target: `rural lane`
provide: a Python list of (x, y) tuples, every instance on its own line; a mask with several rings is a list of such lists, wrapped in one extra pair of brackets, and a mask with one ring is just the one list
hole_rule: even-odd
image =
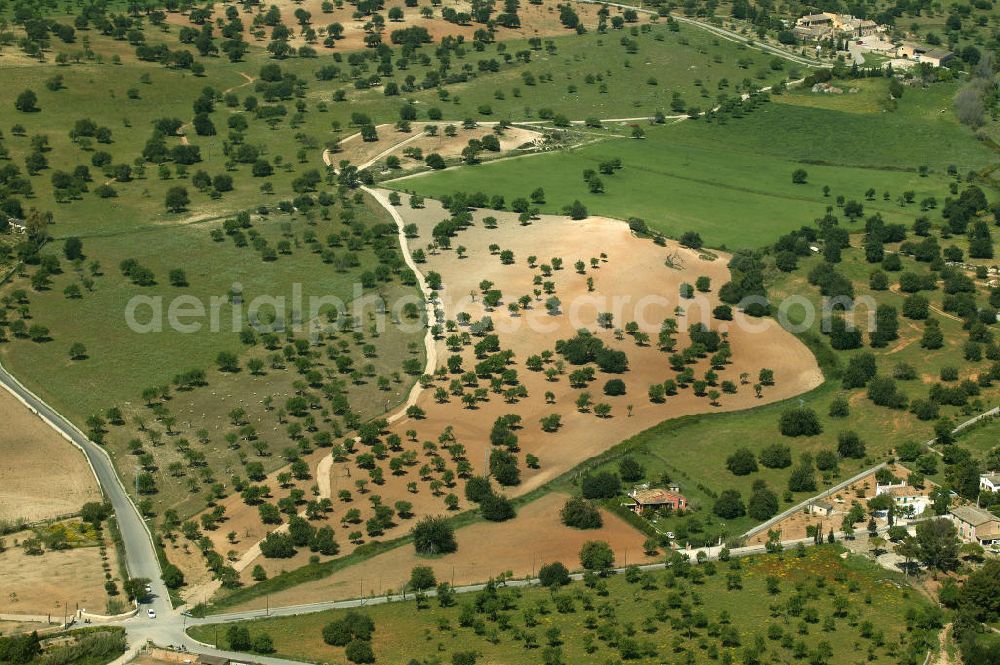
[[(748, 38), (736, 32), (681, 15), (669, 14), (669, 18), (694, 26), (728, 40), (743, 43), (763, 51), (773, 54), (800, 65), (815, 67), (832, 67), (830, 63), (825, 63), (781, 49), (759, 41)], [(607, 2), (600, 0), (574, 0), (579, 3), (604, 5), (621, 9), (630, 9), (649, 15), (660, 16), (659, 12), (627, 4)]]
[(121, 535), (125, 552), (126, 566), (130, 577), (149, 579), (155, 598), (151, 606), (158, 612), (167, 612), (171, 607), (166, 588), (162, 582), (160, 566), (150, 532), (124, 487), (107, 452), (89, 439), (67, 419), (29, 390), (4, 368), (0, 365), (0, 384), (41, 419), (84, 453), (98, 481), (106, 499), (113, 507)]

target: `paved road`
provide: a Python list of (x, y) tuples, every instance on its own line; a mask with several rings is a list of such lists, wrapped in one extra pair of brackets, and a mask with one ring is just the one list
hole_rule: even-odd
[[(670, 17), (679, 22), (689, 24), (728, 40), (748, 44), (752, 43), (753, 47), (778, 56), (801, 65), (815, 67), (832, 67), (832, 64), (796, 54), (789, 51), (745, 36), (738, 33), (678, 14), (670, 14)], [(605, 5), (625, 9), (633, 9), (640, 13), (659, 16), (659, 12), (626, 4), (607, 2), (600, 0), (575, 0), (582, 3)]]
[(106, 498), (114, 509), (126, 552), (126, 565), (130, 576), (148, 578), (157, 597), (153, 604), (157, 611), (166, 611), (171, 607), (162, 581), (160, 567), (149, 531), (123, 486), (106, 451), (89, 440), (79, 429), (24, 386), (0, 365), (0, 383), (29, 409), (65, 438), (82, 450), (92, 468)]

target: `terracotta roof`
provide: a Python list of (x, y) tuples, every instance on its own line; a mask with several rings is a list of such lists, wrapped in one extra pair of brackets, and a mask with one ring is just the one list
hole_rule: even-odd
[(995, 521), (1000, 528), (1000, 517), (980, 508), (970, 505), (956, 506), (950, 510), (951, 514), (960, 520), (976, 527)]
[(913, 496), (922, 496), (927, 493), (910, 486), (902, 486), (900, 487), (893, 487), (886, 492), (894, 496), (902, 496), (906, 497)]
[(663, 489), (645, 489), (635, 491), (631, 496), (637, 503), (645, 505), (650, 505), (670, 503), (675, 503), (679, 501), (686, 501), (683, 496), (668, 491)]
[(951, 51), (940, 49), (933, 49), (935, 50), (930, 50), (923, 53), (924, 57), (929, 57), (937, 59), (944, 59), (953, 56), (953, 54)]

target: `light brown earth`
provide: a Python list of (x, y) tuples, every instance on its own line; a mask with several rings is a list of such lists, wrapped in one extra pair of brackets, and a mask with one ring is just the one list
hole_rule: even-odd
[[(633, 236), (622, 221), (592, 217), (582, 221), (547, 215), (528, 226), (518, 226), (516, 214), (476, 211), (477, 224), (452, 240), (453, 246), (465, 246), (468, 258), (460, 259), (452, 249), (430, 256), (423, 270), (441, 273), (445, 288), (440, 292), (446, 319), (454, 320), (459, 312), (468, 312), (474, 321), (491, 315), (503, 349), (513, 349), (519, 378), (526, 386), (530, 397), (511, 405), (495, 395), (472, 410), (462, 407), (458, 400), (436, 405), (429, 389), (418, 403), (427, 413), (423, 420), (402, 419), (393, 430), (417, 429), (418, 440), (433, 439), (450, 424), (458, 441), (466, 445), (469, 458), (477, 468), (489, 449), (488, 434), (496, 417), (509, 413), (521, 414), (524, 427), (519, 433), (522, 454), (535, 453), (541, 460), (541, 470), (524, 470), (523, 481), (512, 493), (519, 494), (535, 488), (612, 445), (663, 420), (692, 413), (745, 408), (799, 394), (821, 384), (822, 375), (810, 350), (770, 319), (753, 319), (737, 314), (734, 322), (713, 321), (710, 313), (719, 303), (715, 290), (729, 279), (726, 254), (710, 261), (671, 242), (666, 248)], [(733, 362), (718, 374), (737, 383), (743, 371), (755, 377), (761, 368), (773, 368), (777, 381), (758, 400), (749, 386), (741, 386), (736, 395), (723, 395), (717, 408), (685, 389), (662, 404), (649, 402), (647, 386), (674, 376), (665, 353), (655, 347), (659, 326), (679, 304), (686, 309), (679, 323), (678, 350), (687, 346), (686, 326), (698, 320), (727, 333), (733, 349)], [(571, 388), (565, 374), (552, 383), (542, 373), (526, 370), (523, 362), (529, 355), (554, 349), (556, 339), (566, 339), (585, 326), (611, 347), (626, 351), (631, 369), (618, 377), (598, 372), (596, 381), (588, 387), (594, 401), (612, 404), (612, 417), (604, 419), (577, 410), (573, 403), (582, 390)], [(559, 317), (547, 314), (543, 302), (534, 301), (530, 309), (514, 317), (505, 309), (508, 302), (535, 289), (531, 279), (540, 272), (527, 267), (527, 256), (536, 255), (540, 264), (561, 256), (565, 266), (551, 277), (562, 305)], [(418, 225), (420, 237), (409, 242), (412, 249), (425, 246), (434, 225), (448, 215), (435, 200), (422, 209), (397, 208), (406, 222)], [(616, 327), (634, 319), (653, 341), (641, 347), (628, 336), (619, 342), (610, 330), (596, 328), (597, 312), (612, 311)], [(681, 282), (693, 283), (700, 274), (711, 277), (713, 292), (682, 302), (677, 296)], [(504, 303), (495, 311), (487, 313), (479, 296), (480, 280), (491, 280), (504, 294)], [(552, 412), (562, 414), (563, 426), (557, 434), (542, 433), (538, 419)], [(620, 377), (628, 388), (625, 396), (607, 397), (601, 393), (605, 381)], [(515, 264), (506, 266), (487, 247), (494, 243), (515, 253)], [(499, 219), (499, 229), (485, 230), (480, 220), (489, 214)], [(470, 347), (461, 352), (467, 370), (477, 362)], [(684, 270), (668, 269), (663, 263), (670, 255), (684, 264)], [(607, 253), (607, 261), (591, 270), (588, 259)], [(444, 359), (453, 354), (440, 339), (437, 357)], [(573, 265), (579, 259), (587, 263), (586, 274), (577, 274)], [(708, 370), (707, 358), (694, 366), (697, 376)], [(547, 405), (542, 395), (547, 391), (555, 393), (555, 404)], [(593, 277), (595, 292), (587, 293), (586, 278)]]
[[(342, 9), (335, 9), (330, 13), (322, 13), (322, 0), (273, 0), (260, 5), (265, 10), (274, 4), (281, 9), (283, 23), (291, 29), (294, 36), (290, 44), (296, 47), (306, 45), (305, 39), (299, 35), (299, 25), (294, 13), (299, 7), (311, 13), (311, 25), (317, 32), (333, 23), (340, 23), (344, 29), (342, 39), (337, 40), (334, 50), (323, 47), (323, 34), (313, 46), (320, 55), (366, 48), (364, 26), (371, 18), (353, 19), (354, 5), (344, 2)], [(425, 27), (436, 45), (445, 36), (461, 36), (471, 42), (476, 31), (486, 28), (481, 24), (458, 25), (441, 19), (441, 11), (448, 6), (459, 12), (469, 12), (472, 3), (465, 0), (444, 0), (439, 7), (433, 7), (433, 15), (430, 19), (419, 16), (421, 7), (431, 5), (426, 0), (417, 7), (408, 7), (400, 0), (389, 0), (381, 13), (386, 20), (382, 38), (385, 43), (391, 43), (390, 35), (395, 30), (416, 26)], [(523, 27), (512, 29), (497, 26), (496, 41), (575, 34), (560, 24), (556, 0), (545, 0), (541, 6), (522, 2), (518, 12)], [(597, 26), (598, 5), (575, 4), (574, 9), (586, 27), (591, 30)], [(167, 14), (167, 22), (177, 25), (194, 26), (183, 13), (172, 12)], [(266, 34), (262, 41), (245, 32), (245, 39), (251, 44), (264, 48), (270, 40), (270, 27), (265, 26)], [(253, 24), (253, 13), (243, 11), (239, 4), (234, 4), (240, 11), (240, 18), (247, 30)], [(388, 21), (388, 10), (399, 6), (404, 12), (403, 21)], [(224, 8), (215, 12), (214, 18), (225, 17)], [(647, 22), (651, 19), (646, 15), (639, 15), (640, 22)], [(502, 3), (497, 3), (494, 18), (502, 9)], [(620, 9), (611, 7), (612, 15), (620, 13)]]
[[(360, 134), (354, 134), (344, 139), (340, 145), (342, 151), (330, 154), (331, 164), (337, 165), (342, 159), (360, 167), (373, 161), (384, 163), (385, 159), (391, 155), (399, 157), (403, 171), (419, 166), (423, 163), (404, 156), (404, 151), (410, 148), (420, 148), (424, 157), (435, 152), (446, 158), (459, 157), (471, 138), (480, 139), (484, 136), (493, 133), (493, 125), (480, 125), (471, 129), (462, 129), (461, 122), (442, 122), (412, 123), (410, 132), (397, 131), (391, 123), (377, 126), (379, 141), (366, 142), (361, 139)], [(506, 129), (498, 136), (502, 154), (526, 145), (541, 141), (543, 135), (539, 132), (525, 128), (511, 127)], [(427, 135), (424, 128), (428, 125), (436, 125), (439, 131), (435, 137)], [(445, 136), (444, 128), (453, 123), (457, 132), (454, 137)]]
[[(795, 513), (771, 527), (771, 529), (780, 531), (782, 540), (796, 540), (808, 537), (806, 530), (809, 526), (821, 526), (824, 533), (839, 532), (842, 527), (844, 515), (850, 510), (852, 501), (865, 501), (875, 496), (876, 486), (875, 474), (872, 473), (829, 497), (825, 497), (822, 501), (833, 504), (834, 509), (831, 515), (811, 514), (801, 511)], [(754, 535), (748, 540), (747, 545), (762, 545), (768, 542), (767, 530)], [(899, 478), (907, 478), (910, 472), (907, 468), (897, 464), (889, 467), (893, 474)], [(929, 493), (932, 488), (930, 481), (925, 481), (927, 485), (923, 493)]]
[(85, 502), (99, 500), (101, 496), (95, 477), (82, 452), (61, 437), (6, 390), (0, 390), (0, 412), (4, 424), (0, 428), (0, 502), (0, 520), (26, 519), (30, 522), (76, 513)]
[[(0, 636), (6, 636), (28, 632), (36, 631), (41, 635), (51, 632), (57, 632), (62, 630), (61, 623), (57, 624), (47, 625), (43, 623), (23, 621), (0, 621)], [(57, 621), (62, 622), (62, 617), (60, 614)], [(52, 620), (56, 620), (54, 616)]]
[[(666, 248), (633, 236), (622, 221), (599, 218), (576, 221), (548, 215), (523, 228), (512, 213), (489, 213), (499, 218), (499, 230), (486, 230), (480, 222), (486, 213), (478, 211), (476, 225), (453, 238), (453, 246), (465, 246), (468, 258), (460, 259), (452, 249), (431, 255), (421, 271), (436, 271), (443, 276), (442, 304), (446, 319), (452, 320), (463, 310), (477, 320), (487, 314), (478, 295), (480, 281), (487, 278), (503, 291), (505, 303), (489, 314), (495, 323), (502, 348), (515, 351), (514, 365), (530, 396), (513, 405), (490, 391), (488, 400), (469, 410), (455, 396), (441, 404), (434, 402), (433, 389), (447, 384), (456, 374), (419, 395), (417, 402), (427, 417), (416, 420), (406, 416), (389, 427), (403, 438), (403, 447), (418, 451), (417, 464), (394, 476), (385, 460), (378, 461), (386, 479), (380, 487), (369, 483), (366, 495), (358, 494), (353, 482), (367, 475), (351, 461), (332, 464), (332, 496), (343, 487), (354, 494), (350, 505), (335, 500), (330, 522), (336, 526), (342, 556), (354, 548), (345, 538), (350, 531), (361, 530), (373, 511), (367, 498), (376, 493), (387, 506), (400, 499), (412, 502), (414, 515), (445, 513), (444, 494), (455, 493), (460, 499), (460, 509), (467, 509), (460, 481), (434, 495), (427, 484), (437, 473), (421, 479), (417, 469), (435, 454), (422, 448), (423, 441), (435, 441), (449, 425), (476, 473), (486, 473), (490, 429), (499, 415), (520, 414), (524, 428), (518, 431), (522, 483), (503, 491), (516, 496), (538, 487), (623, 440), (663, 420), (687, 414), (740, 409), (797, 395), (818, 385), (823, 377), (810, 351), (771, 320), (745, 319), (739, 313), (733, 322), (712, 321), (711, 310), (719, 303), (714, 291), (728, 279), (727, 256), (707, 257), (670, 243)], [(718, 378), (739, 384), (742, 371), (753, 377), (765, 366), (774, 370), (777, 382), (758, 399), (749, 385), (738, 385), (738, 393), (721, 397), (717, 406), (685, 389), (662, 405), (649, 402), (647, 386), (674, 376), (665, 354), (654, 345), (661, 320), (674, 315), (679, 285), (701, 275), (711, 277), (713, 292), (683, 302), (684, 312), (679, 318), (678, 350), (687, 346), (686, 329), (690, 322), (705, 320), (713, 329), (726, 330), (735, 355)], [(595, 402), (606, 402), (614, 407), (610, 419), (579, 412), (573, 403), (582, 390), (571, 388), (565, 374), (552, 381), (524, 367), (525, 359), (572, 335), (581, 326), (594, 331), (609, 346), (627, 351), (631, 369), (620, 376), (628, 386), (626, 396), (604, 397), (601, 388), (612, 375), (600, 374), (588, 388)], [(506, 301), (532, 292), (535, 270), (526, 267), (528, 254), (538, 255), (540, 263), (562, 256), (565, 266), (550, 277), (563, 304), (560, 316), (550, 316), (539, 301), (514, 318), (506, 309)], [(232, 546), (240, 556), (266, 531), (253, 509), (233, 497), (225, 502), (231, 521), (209, 536), (217, 540), (236, 526), (241, 540), (236, 546), (217, 544), (223, 554)], [(411, 250), (426, 247), (432, 226), (448, 215), (435, 200), (422, 209), (397, 208), (405, 223), (416, 223), (420, 237), (409, 240)], [(618, 341), (610, 330), (596, 330), (597, 312), (614, 311), (616, 326), (636, 318), (652, 338), (652, 346), (638, 346), (629, 335)], [(243, 576), (248, 583), (252, 564), (261, 564), (270, 575), (305, 563), (311, 554), (304, 547), (294, 559), (245, 561)], [(535, 525), (519, 518), (501, 528), (518, 528), (520, 542), (538, 537)], [(538, 419), (553, 412), (562, 415), (562, 427), (555, 433), (542, 433)], [(515, 263), (506, 267), (487, 247), (493, 242), (515, 253)], [(341, 526), (339, 519), (350, 506), (360, 508), (362, 524)], [(412, 520), (396, 519), (397, 525), (381, 537), (392, 538), (409, 530)], [(478, 362), (469, 346), (460, 352), (466, 370)], [(452, 353), (440, 339), (436, 349), (439, 365)], [(525, 456), (530, 453), (540, 458), (540, 469), (525, 469)], [(577, 274), (573, 265), (578, 258), (587, 262), (586, 275)], [(595, 270), (589, 267), (589, 258), (608, 254)], [(667, 256), (683, 265), (683, 271), (664, 266)], [(709, 368), (707, 358), (694, 367), (699, 376)], [(586, 277), (594, 278), (596, 292), (587, 294)], [(554, 393), (554, 404), (545, 403), (544, 392)], [(414, 494), (405, 487), (411, 481), (418, 483)], [(412, 442), (405, 432), (412, 429), (417, 433)]]
[[(560, 493), (551, 493), (521, 508), (516, 519), (502, 523), (477, 523), (456, 532), (458, 549), (455, 553), (435, 558), (420, 557), (407, 545), (373, 557), (360, 566), (346, 569), (322, 580), (311, 582), (270, 595), (271, 607), (361, 596), (376, 596), (401, 589), (415, 566), (429, 566), (434, 570), (437, 580), (459, 585), (481, 582), (504, 572), (511, 572), (516, 579), (536, 575), (541, 564), (562, 561), (570, 570), (579, 568), (578, 552), (587, 540), (604, 540), (614, 547), (616, 565), (652, 562), (643, 552), (644, 536), (618, 517), (602, 510), (604, 527), (594, 530), (580, 530), (567, 527), (560, 522), (558, 513), (568, 496)], [(265, 601), (257, 599), (232, 609), (238, 611), (263, 607)]]
[[(54, 620), (61, 621), (65, 607), (72, 614), (78, 607), (92, 613), (105, 614), (108, 596), (104, 588), (105, 581), (99, 547), (94, 546), (47, 552), (38, 556), (28, 555), (15, 543), (34, 535), (23, 531), (5, 536), (7, 548), (0, 556), (0, 614), (44, 615), (51, 614)], [(114, 548), (110, 545), (107, 550), (112, 574), (117, 577)]]

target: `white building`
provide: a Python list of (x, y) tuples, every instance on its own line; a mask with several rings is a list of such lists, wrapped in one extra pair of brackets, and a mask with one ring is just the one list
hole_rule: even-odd
[(887, 494), (891, 495), (898, 515), (909, 517), (916, 517), (922, 514), (932, 503), (930, 496), (925, 492), (908, 485), (904, 480), (899, 483), (884, 485), (876, 485), (876, 496)]

